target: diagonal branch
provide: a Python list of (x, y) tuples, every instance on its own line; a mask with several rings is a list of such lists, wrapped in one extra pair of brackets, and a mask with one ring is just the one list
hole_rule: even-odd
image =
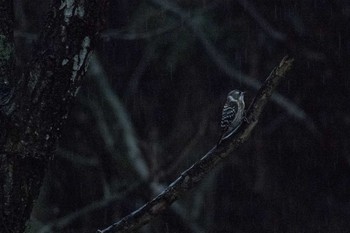
[(205, 176), (208, 173), (233, 151), (235, 150), (248, 139), (252, 131), (256, 125), (261, 114), (272, 93), (276, 88), (280, 81), (290, 69), (292, 65), (293, 59), (289, 59), (285, 57), (277, 67), (273, 69), (273, 70), (257, 93), (247, 112), (247, 122), (243, 123), (237, 134), (232, 136), (220, 144), (216, 147), (212, 148), (206, 155), (184, 172), (158, 196), (134, 212), (108, 227), (97, 232), (102, 233), (107, 233), (116, 232), (120, 233), (131, 232), (139, 228), (149, 222), (154, 218), (162, 213), (175, 201), (189, 190), (197, 185)]

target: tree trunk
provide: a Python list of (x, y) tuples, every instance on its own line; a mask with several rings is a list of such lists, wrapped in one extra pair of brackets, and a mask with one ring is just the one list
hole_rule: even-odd
[(107, 1), (95, 0), (88, 1), (70, 0), (54, 0), (45, 25), (38, 42), (32, 60), (23, 74), (15, 76), (13, 36), (13, 1), (0, 0), (0, 129), (0, 226), (1, 232), (23, 232), (32, 209), (33, 203), (38, 196), (48, 162), (52, 159), (54, 150), (60, 135), (60, 129), (64, 123), (75, 96), (81, 84), (82, 79), (86, 72), (89, 58), (96, 42), (98, 33), (104, 24), (103, 16)]

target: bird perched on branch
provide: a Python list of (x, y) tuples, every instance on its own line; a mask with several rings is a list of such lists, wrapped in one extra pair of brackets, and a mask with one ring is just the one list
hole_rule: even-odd
[(217, 145), (221, 143), (221, 141), (227, 138), (237, 131), (238, 127), (239, 128), (243, 121), (245, 112), (244, 111), (245, 107), (244, 96), (244, 92), (237, 90), (233, 90), (227, 95), (227, 99), (222, 112), (221, 124), (222, 134), (219, 141), (218, 141)]

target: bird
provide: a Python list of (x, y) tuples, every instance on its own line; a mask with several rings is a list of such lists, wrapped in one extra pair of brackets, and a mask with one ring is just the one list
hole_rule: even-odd
[(227, 98), (222, 111), (221, 126), (222, 133), (217, 145), (221, 143), (221, 141), (229, 137), (233, 134), (235, 133), (242, 123), (244, 119), (245, 115), (245, 110), (244, 112), (245, 107), (244, 96), (245, 92), (238, 90), (233, 90), (228, 93)]

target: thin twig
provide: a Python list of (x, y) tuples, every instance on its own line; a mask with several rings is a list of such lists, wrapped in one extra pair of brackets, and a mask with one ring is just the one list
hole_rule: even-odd
[(157, 216), (161, 214), (175, 201), (189, 190), (194, 187), (214, 168), (226, 157), (248, 139), (252, 131), (256, 125), (263, 109), (280, 81), (290, 69), (292, 65), (293, 59), (289, 59), (285, 57), (281, 62), (280, 65), (273, 70), (257, 93), (247, 112), (247, 122), (244, 122), (236, 134), (221, 142), (218, 146), (213, 148), (201, 159), (184, 172), (158, 196), (134, 212), (108, 227), (102, 230), (98, 230), (99, 233), (108, 233), (115, 232), (122, 233), (134, 231), (149, 222)]

